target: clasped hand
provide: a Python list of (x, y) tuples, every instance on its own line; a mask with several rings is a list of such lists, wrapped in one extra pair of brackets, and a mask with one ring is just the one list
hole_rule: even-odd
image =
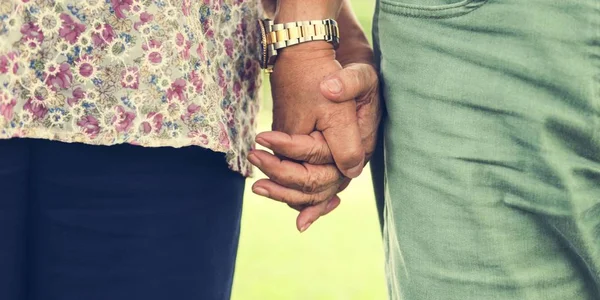
[(273, 151), (254, 150), (249, 155), (248, 160), (263, 172), (269, 179), (259, 179), (253, 186), (253, 193), (283, 202), (300, 212), (296, 221), (297, 230), (304, 231), (321, 216), (328, 214), (340, 204), (338, 193), (345, 189), (352, 179), (359, 175), (374, 151), (378, 127), (381, 115), (377, 73), (371, 63), (346, 59), (347, 64), (343, 66), (336, 60), (332, 49), (314, 49), (302, 59), (303, 53), (288, 52), (278, 58), (271, 80), (273, 101), (273, 131), (259, 134), (256, 138), (257, 143)]

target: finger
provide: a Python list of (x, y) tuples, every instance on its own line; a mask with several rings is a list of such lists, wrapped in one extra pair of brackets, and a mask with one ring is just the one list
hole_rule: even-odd
[(351, 181), (351, 179), (347, 178), (345, 179), (344, 179), (342, 183), (338, 189), (338, 192), (341, 192), (345, 190), (349, 185)]
[(297, 211), (300, 212), (307, 207), (309, 206), (303, 205), (288, 205), (288, 206)]
[[(335, 194), (330, 200), (326, 201), (328, 203), (327, 208), (324, 213), (323, 216), (328, 214), (333, 210), (340, 204), (339, 201), (339, 197)], [(299, 212), (303, 212), (302, 211), (311, 206), (305, 205), (287, 205), (291, 208)], [(331, 204), (329, 203), (334, 202)]]
[(309, 206), (302, 209), (296, 219), (296, 226), (299, 232), (303, 232), (307, 230), (315, 221), (319, 219), (325, 210), (329, 203), (329, 201), (324, 201), (313, 206)]
[(323, 202), (318, 204), (314, 206), (310, 206), (302, 209), (296, 220), (297, 229), (301, 232), (305, 231), (315, 222), (322, 216), (326, 215), (338, 207), (341, 202), (339, 196), (335, 196), (328, 201)]
[(377, 87), (378, 81), (377, 74), (373, 66), (366, 64), (353, 64), (347, 66), (343, 69), (325, 78), (320, 85), (321, 92), (324, 97), (332, 101), (341, 102), (353, 100), (366, 94)]
[(318, 121), (317, 125), (317, 129), (321, 131), (330, 149), (335, 162), (339, 170), (347, 177), (354, 178), (360, 175), (364, 166), (365, 153), (359, 129), (355, 110), (356, 104), (352, 102), (345, 102), (347, 103), (335, 104), (329, 109), (327, 115)]
[(297, 190), (285, 187), (269, 179), (261, 179), (253, 184), (252, 190), (255, 194), (294, 206), (308, 205), (311, 206), (328, 200), (337, 192), (337, 186), (318, 193), (310, 194), (304, 193)]
[(297, 190), (306, 193), (318, 193), (323, 191), (336, 189), (343, 180), (343, 176), (333, 164), (323, 165), (302, 164), (288, 160), (282, 160), (274, 155), (262, 150), (253, 150), (248, 156), (248, 160), (259, 169), (273, 181), (283, 186)]
[(294, 160), (307, 162), (311, 164), (328, 164), (334, 162), (329, 148), (321, 132), (315, 131), (309, 135), (290, 135), (282, 132), (273, 131), (269, 132), (264, 132), (257, 135), (256, 140), (257, 143), (271, 150), (275, 153)]

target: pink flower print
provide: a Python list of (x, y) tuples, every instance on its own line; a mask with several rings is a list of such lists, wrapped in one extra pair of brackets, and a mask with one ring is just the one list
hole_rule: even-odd
[(154, 112), (152, 112), (147, 115), (147, 119), (151, 119), (152, 122), (146, 121), (145, 120), (142, 124), (142, 129), (145, 134), (148, 134), (153, 131), (158, 134), (162, 128), (164, 118), (162, 114)]
[(81, 65), (78, 71), (81, 76), (86, 77), (86, 78), (91, 76), (93, 73), (94, 69), (92, 65), (86, 62)]
[(190, 74), (190, 80), (191, 84), (195, 87), (195, 92), (197, 93), (201, 93), (203, 89), (203, 81), (202, 79), (196, 71), (192, 71)]
[(102, 32), (100, 33), (94, 33), (92, 34), (92, 38), (93, 42), (96, 47), (100, 47), (109, 43), (113, 40), (116, 34), (115, 33), (112, 26), (109, 24), (103, 24), (101, 25), (97, 25), (96, 29), (98, 30), (102, 28)]
[(81, 127), (86, 134), (92, 138), (94, 138), (99, 134), (100, 130), (99, 122), (98, 121), (94, 116), (89, 115), (82, 117), (78, 122), (77, 120), (77, 125)]
[(200, 145), (207, 146), (209, 142), (209, 138), (208, 138), (207, 134), (201, 132), (197, 130), (196, 130), (188, 132), (188, 137), (190, 138), (197, 139), (200, 144)]
[(177, 46), (181, 47), (184, 46), (185, 42), (185, 38), (181, 32), (178, 32), (176, 35), (176, 42)]
[(172, 83), (170, 88), (167, 91), (167, 98), (172, 101), (174, 97), (177, 97), (179, 101), (183, 102), (187, 101), (187, 97), (185, 93), (186, 84), (187, 84), (186, 80), (182, 79), (177, 79)]
[(224, 88), (226, 87), (226, 83), (224, 75), (223, 69), (219, 68), (217, 72), (218, 76), (218, 83), (219, 87)]
[(70, 65), (65, 62), (60, 65), (59, 73), (52, 75), (44, 74), (45, 77), (47, 75), (45, 83), (55, 91), (58, 87), (62, 89), (68, 89), (71, 85), (73, 78), (71, 71)]
[(228, 106), (225, 110), (225, 117), (227, 120), (227, 125), (230, 127), (234, 127), (235, 123), (235, 116), (234, 112), (235, 112), (234, 108), (232, 106)]
[(134, 29), (137, 30), (138, 30), (139, 26), (143, 25), (149, 22), (153, 21), (154, 17), (153, 15), (146, 12), (142, 12), (140, 16), (140, 21), (134, 23)]
[(227, 55), (231, 58), (233, 58), (233, 43), (232, 39), (228, 38), (226, 40), (225, 38), (224, 44), (225, 50)]
[(235, 31), (235, 35), (239, 38), (244, 36), (246, 26), (245, 23), (240, 23), (242, 24), (238, 24)]
[(149, 61), (155, 64), (158, 64), (162, 62), (162, 55), (161, 53), (157, 51), (153, 51), (148, 55)]
[(116, 16), (121, 19), (126, 18), (124, 11), (129, 11), (131, 5), (133, 1), (131, 0), (112, 0), (110, 1)]
[[(32, 97), (31, 99), (30, 97), (23, 107), (26, 110), (32, 113), (35, 119), (43, 119), (46, 115), (48, 110), (45, 105), (41, 104), (35, 104), (34, 105)], [(38, 102), (40, 101), (35, 101)]]
[(210, 39), (214, 39), (214, 31), (212, 29), (208, 29), (205, 34), (206, 34), (206, 36)]
[(60, 17), (62, 21), (62, 26), (59, 31), (60, 36), (71, 44), (76, 43), (80, 35), (86, 30), (86, 25), (78, 23), (73, 20), (70, 15), (65, 13), (61, 13)]
[(16, 105), (16, 99), (12, 98), (10, 102), (0, 104), (0, 115), (1, 115), (7, 120), (12, 120), (14, 113), (14, 108)]
[(22, 35), (22, 41), (34, 40), (38, 42), (40, 45), (44, 40), (44, 36), (42, 32), (38, 26), (34, 23), (30, 22), (25, 24), (21, 27), (20, 31)]
[(182, 3), (182, 10), (183, 16), (189, 16), (191, 12), (191, 1), (193, 0), (183, 0)]
[(127, 112), (123, 106), (117, 106), (116, 110), (117, 114), (113, 117), (111, 121), (115, 126), (117, 130), (117, 132), (126, 132), (130, 129), (133, 124), (133, 121), (136, 117), (135, 113), (131, 112)]
[(77, 87), (72, 93), (73, 97), (68, 97), (67, 100), (68, 105), (72, 107), (73, 105), (78, 103), (79, 101), (85, 97), (85, 93), (81, 87)]
[(153, 15), (146, 12), (143, 12), (140, 16), (140, 21), (144, 24), (154, 20), (154, 16)]
[(180, 50), (179, 54), (180, 53), (183, 59), (188, 60), (190, 56), (190, 50), (192, 45), (191, 41), (187, 40), (186, 42), (184, 35), (181, 33), (177, 33), (176, 38), (176, 43)]
[(121, 72), (121, 85), (123, 88), (138, 89), (139, 87), (139, 71), (137, 67), (130, 67)]
[(207, 146), (209, 142), (209, 138), (208, 137), (206, 134), (200, 134), (198, 137), (199, 140), (202, 145)]
[(189, 121), (193, 115), (199, 111), (200, 110), (200, 106), (195, 104), (191, 104), (187, 107), (187, 111), (185, 114), (181, 116), (181, 120), (184, 121)]
[(223, 5), (223, 0), (216, 0), (212, 1), (213, 3), (213, 8), (216, 10), (220, 10), (222, 5)]
[(197, 54), (201, 61), (206, 61), (206, 59), (204, 53), (204, 48), (202, 43), (200, 43), (197, 48), (196, 50), (196, 54)]
[(220, 131), (219, 138), (219, 142), (225, 149), (229, 149), (230, 147), (229, 137), (228, 132), (223, 123), (219, 122)]
[(236, 96), (236, 98), (240, 98), (241, 87), (241, 83), (238, 81), (237, 81), (234, 83), (233, 90)]
[(150, 41), (147, 45), (145, 42), (142, 46), (142, 49), (148, 52), (147, 56), (148, 60), (152, 63), (157, 64), (161, 63), (163, 58), (161, 52), (160, 52), (162, 44), (160, 41), (154, 40), (150, 40)]
[(16, 52), (10, 52), (6, 54), (1, 56), (0, 57), (0, 72), (1, 74), (5, 74), (9, 72), (12, 72), (13, 74), (17, 74), (18, 70), (18, 65), (15, 60), (17, 56)]
[(150, 42), (146, 43), (143, 44), (142, 47), (145, 51), (147, 51), (151, 49), (161, 49), (159, 48), (163, 45), (162, 44), (160, 41), (154, 40), (150, 40)]
[(84, 55), (76, 61), (75, 70), (74, 70), (77, 74), (83, 78), (87, 78), (94, 77), (94, 74), (96, 71), (92, 58), (87, 55)]

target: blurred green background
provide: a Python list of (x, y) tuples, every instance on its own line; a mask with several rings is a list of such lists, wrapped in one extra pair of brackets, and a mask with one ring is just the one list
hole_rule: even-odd
[[(341, 194), (342, 204), (332, 213), (313, 224), (307, 232), (300, 234), (295, 229), (296, 212), (285, 205), (268, 200), (252, 194), (250, 188), (255, 180), (265, 176), (259, 173), (253, 178), (248, 180), (242, 222), (242, 229), (232, 300), (319, 300), (386, 299), (383, 251), (380, 232), (369, 172), (364, 172), (358, 179), (354, 180), (348, 189)], [(370, 38), (371, 22), (375, 0), (352, 0), (353, 7), (363, 27)], [(267, 77), (263, 89), (263, 104), (259, 122), (259, 132), (269, 130), (271, 119), (271, 100)]]

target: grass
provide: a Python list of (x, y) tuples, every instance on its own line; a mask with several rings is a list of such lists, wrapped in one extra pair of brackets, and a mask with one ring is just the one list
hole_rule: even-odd
[[(248, 179), (242, 221), (242, 230), (232, 300), (319, 300), (386, 299), (381, 239), (372, 188), (367, 171), (351, 184), (349, 188), (341, 194), (342, 203), (338, 209), (314, 224), (307, 232), (300, 234), (295, 229), (296, 212), (284, 205), (257, 196), (251, 193), (250, 188), (253, 182), (265, 175), (257, 174), (256, 178)], [(369, 32), (374, 0), (353, 0), (353, 6), (364, 28)], [(264, 89), (264, 103), (260, 118), (259, 131), (269, 130), (271, 117), (270, 90), (266, 83)]]

